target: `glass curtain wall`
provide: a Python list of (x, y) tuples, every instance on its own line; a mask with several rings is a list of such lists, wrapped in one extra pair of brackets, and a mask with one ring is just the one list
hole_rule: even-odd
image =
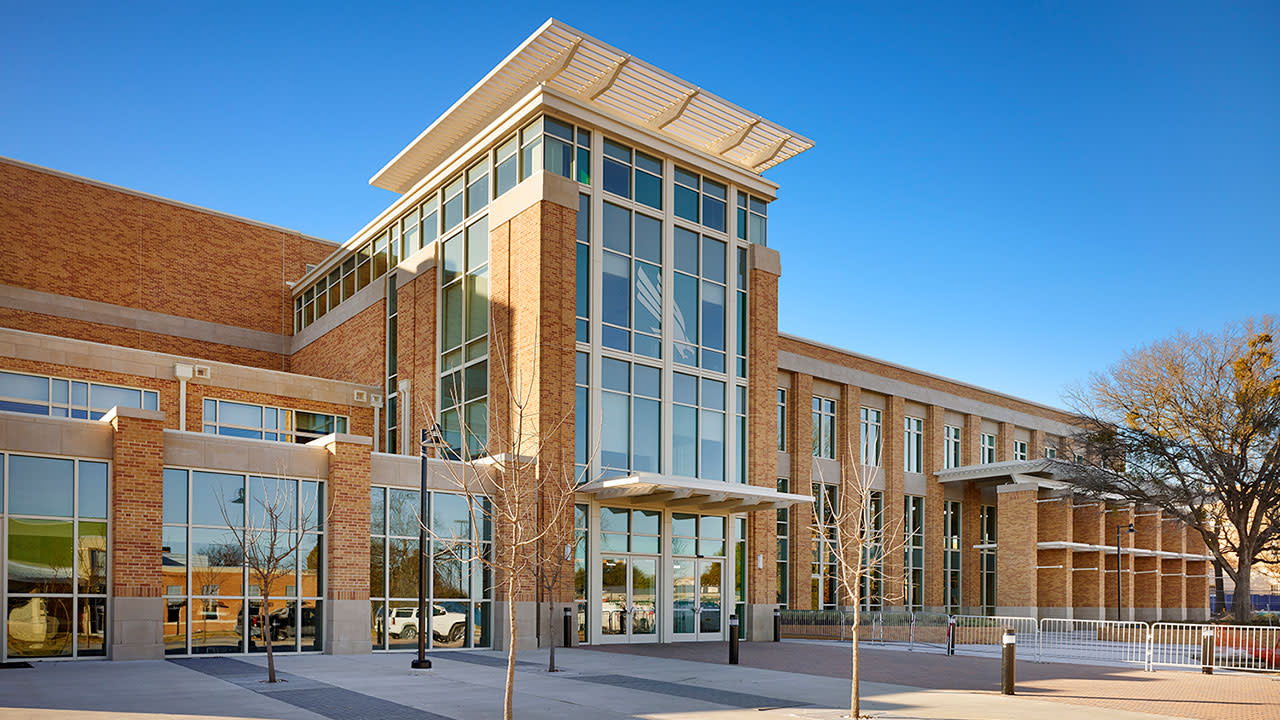
[(904, 605), (908, 610), (919, 611), (923, 610), (924, 565), (924, 496), (906, 495), (904, 505)]
[(318, 651), (323, 649), (323, 599), (325, 592), (324, 483), (313, 480), (249, 475), (170, 467), (164, 469), (163, 490), (162, 571), (166, 608), (162, 632), (167, 654), (189, 654), (265, 652), (260, 609), (262, 589), (246, 561), (241, 541), (262, 543), (264, 551), (271, 549), (270, 528), (275, 522), (279, 535), (274, 547), (278, 550), (297, 544), (297, 549), (280, 567), (282, 574), (267, 590), (269, 599), (267, 636), (275, 652)]
[(814, 512), (817, 527), (812, 540), (811, 583), (811, 609), (833, 609), (839, 605), (837, 556), (839, 529), (836, 522), (836, 514), (839, 508), (839, 490), (837, 485), (814, 482), (811, 487), (815, 502)]
[(4, 645), (0, 652), (1, 659), (94, 657), (105, 655), (107, 637), (108, 519), (108, 463), (101, 461), (0, 453), (0, 516), (4, 529), (5, 564), (3, 569)]
[(429, 520), (427, 598), (429, 621), (418, 618), (419, 571), (419, 524), (420, 494), (418, 490), (373, 486), (370, 497), (370, 557), (371, 637), (374, 650), (416, 648), (418, 635), (429, 622), (428, 648), (478, 648), (491, 646), (492, 584), (491, 571), (479, 560), (492, 554), (492, 531), (485, 506), (469, 504), (467, 497), (456, 493), (430, 492), (428, 499)]

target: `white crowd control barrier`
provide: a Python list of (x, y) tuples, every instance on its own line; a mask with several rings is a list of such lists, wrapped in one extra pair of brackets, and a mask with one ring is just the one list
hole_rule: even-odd
[(1040, 622), (1037, 640), (1039, 658), (1043, 661), (1055, 659), (1067, 659), (1113, 663), (1140, 664), (1145, 668), (1149, 667), (1149, 624), (1142, 622), (1043, 618)]
[(1196, 667), (1235, 670), (1280, 671), (1280, 627), (1166, 623), (1155, 623), (1151, 629), (1152, 666)]
[(1016, 632), (1020, 644), (1027, 649), (1034, 645), (1038, 629), (1037, 619), (1031, 617), (1009, 616), (954, 615), (955, 623), (955, 646), (956, 652), (999, 655), (1001, 651), (1001, 638), (1006, 628), (1011, 628)]

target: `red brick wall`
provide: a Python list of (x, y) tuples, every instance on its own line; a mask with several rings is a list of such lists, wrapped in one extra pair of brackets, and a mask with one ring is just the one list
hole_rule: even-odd
[(379, 300), (295, 353), (290, 360), (290, 371), (297, 373), (382, 387), (385, 383), (386, 360), (385, 356), (386, 312), (385, 300)]
[(337, 246), (293, 233), (0, 161), (0, 283), (42, 291), (286, 335), (292, 334), (291, 290), (284, 283), (304, 275), (306, 263), (319, 263)]
[[(776, 489), (778, 470), (777, 429), (777, 341), (778, 275), (756, 269), (750, 271), (748, 286), (748, 457), (748, 480), (751, 485)], [(777, 511), (752, 512), (748, 518), (748, 558), (763, 554), (763, 567), (758, 567), (753, 558), (749, 560), (747, 598), (750, 603), (769, 604), (777, 602)]]
[(436, 406), (435, 394), (437, 381), (436, 294), (437, 271), (434, 266), (398, 287), (397, 330), (398, 379), (411, 381), (411, 405), (408, 425), (401, 431), (411, 438), (417, 438), (430, 419), (434, 421)]
[[(792, 373), (792, 383), (788, 397), (790, 428), (788, 446), (791, 456), (791, 492), (799, 494), (811, 494), (813, 475), (812, 440), (812, 414), (813, 380), (811, 376), (799, 373)], [(789, 526), (791, 549), (789, 570), (792, 580), (790, 609), (813, 609), (811, 586), (812, 541), (814, 525), (814, 503), (802, 503), (792, 506)]]
[(163, 429), (161, 420), (127, 417), (115, 417), (111, 425), (115, 431), (113, 451), (111, 570), (113, 578), (112, 595), (126, 597), (159, 597), (161, 593), (161, 541), (163, 473)]

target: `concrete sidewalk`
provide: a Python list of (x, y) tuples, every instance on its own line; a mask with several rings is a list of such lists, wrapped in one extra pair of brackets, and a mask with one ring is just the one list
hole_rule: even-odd
[[(495, 652), (435, 653), (435, 669), (418, 675), (409, 669), (409, 654), (381, 654), (361, 656), (288, 656), (277, 659), (289, 682), (274, 686), (263, 684), (265, 658), (201, 658), (193, 662), (41, 663), (30, 669), (0, 670), (0, 718), (59, 720), (66, 718), (248, 718), (376, 720), (485, 720), (501, 717), (505, 657)], [(588, 650), (562, 650), (556, 653), (565, 672), (545, 673), (546, 651), (521, 652), (516, 681), (516, 716), (533, 720), (663, 718), (835, 720), (847, 714), (848, 682), (839, 678)], [(982, 693), (928, 690), (883, 683), (864, 683), (864, 711), (885, 719), (1016, 720), (1096, 720), (1100, 717), (1135, 720), (1161, 716)]]

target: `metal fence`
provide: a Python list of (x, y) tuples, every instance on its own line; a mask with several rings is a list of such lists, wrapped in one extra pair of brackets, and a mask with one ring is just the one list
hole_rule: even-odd
[[(917, 648), (953, 648), (956, 653), (998, 655), (1004, 630), (1014, 629), (1024, 653), (1034, 652), (1034, 660), (1139, 665), (1149, 671), (1155, 666), (1280, 671), (1280, 627), (1219, 625), (1071, 619), (962, 615), (891, 610), (862, 612), (856, 631), (861, 641), (882, 645), (900, 644), (911, 650)], [(781, 619), (783, 637), (848, 641), (854, 636), (853, 612), (837, 610), (817, 611), (783, 610)]]

